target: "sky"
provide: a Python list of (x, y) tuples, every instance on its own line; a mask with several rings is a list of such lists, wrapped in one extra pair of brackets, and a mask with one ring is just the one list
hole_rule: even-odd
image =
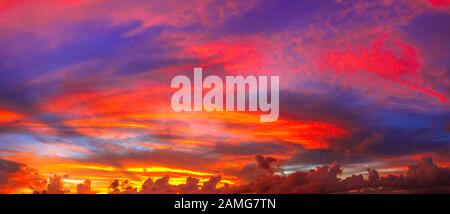
[[(424, 188), (434, 190), (450, 190), (450, 0), (391, 0), (369, 1), (335, 0), (228, 1), (196, 0), (191, 1), (97, 0), (0, 0), (0, 193), (297, 193), (364, 192), (398, 189), (417, 192)], [(192, 76), (194, 67), (202, 67), (204, 75), (280, 76), (280, 116), (276, 122), (260, 123), (258, 112), (174, 112), (169, 102), (175, 90), (170, 87), (172, 78), (178, 75)]]

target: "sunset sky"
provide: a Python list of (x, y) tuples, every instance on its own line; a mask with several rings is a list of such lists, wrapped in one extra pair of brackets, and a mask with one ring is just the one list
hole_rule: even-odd
[[(326, 0), (237, 1), (181, 0), (155, 1), (131, 0), (0, 0), (0, 193), (30, 193), (38, 191), (75, 193), (87, 186), (87, 192), (105, 193), (133, 189), (141, 190), (149, 177), (157, 185), (175, 186), (193, 184), (204, 189), (242, 186), (256, 181), (261, 176), (287, 176), (298, 171), (322, 172), (317, 166), (331, 166), (324, 171), (334, 173), (332, 166), (339, 164), (344, 171), (335, 173), (341, 179), (356, 174), (368, 178), (368, 168), (376, 169), (381, 176), (406, 174), (413, 177), (410, 165), (429, 166), (446, 175), (450, 182), (450, 139), (450, 0), (388, 0), (372, 1)], [(194, 67), (202, 67), (204, 75), (276, 75), (280, 77), (280, 115), (277, 122), (260, 123), (260, 112), (174, 112), (170, 106), (171, 96), (176, 90), (170, 88), (172, 78), (178, 75), (192, 76)]]

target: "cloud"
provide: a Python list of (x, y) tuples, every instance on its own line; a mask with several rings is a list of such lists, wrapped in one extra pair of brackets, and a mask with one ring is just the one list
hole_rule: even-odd
[(261, 155), (254, 156), (259, 168), (267, 170), (271, 172), (273, 172), (275, 170), (272, 166), (277, 160), (277, 159), (270, 157), (263, 157), (262, 155)]
[(433, 188), (437, 191), (444, 191), (450, 186), (450, 168), (442, 168), (433, 163), (432, 158), (423, 158), (419, 164), (410, 165), (405, 174), (380, 176), (376, 170), (372, 169), (368, 169), (368, 177), (366, 180), (362, 174), (349, 176), (345, 178), (339, 178), (343, 171), (342, 167), (338, 165), (327, 166), (327, 165), (321, 166), (306, 172), (298, 171), (285, 175), (274, 174), (262, 177), (257, 180), (246, 185), (240, 186), (236, 191), (240, 193), (324, 193), (347, 192), (388, 192), (393, 190), (404, 191), (412, 189), (418, 190), (422, 189)]
[(138, 189), (132, 186), (131, 187), (129, 180), (124, 180), (126, 181), (121, 182), (117, 179), (111, 183), (109, 187), (110, 191), (107, 193), (112, 194), (136, 194)]
[(184, 184), (179, 185), (180, 192), (183, 193), (191, 194), (194, 193), (198, 193), (199, 187), (199, 179), (190, 177), (189, 177), (187, 178), (186, 179), (186, 183)]
[(191, 177), (186, 177), (185, 183), (181, 184), (170, 184), (170, 177), (166, 175), (157, 179), (154, 182), (151, 177), (144, 181), (140, 189), (131, 186), (128, 180), (121, 182), (119, 180), (115, 180), (111, 183), (109, 187), (110, 189), (109, 193), (114, 194), (176, 194), (174, 193), (189, 194), (201, 193), (204, 194), (221, 193), (223, 189), (217, 188), (218, 185), (221, 180), (221, 176), (211, 176), (208, 180), (204, 182), (200, 186), (199, 179)]
[(0, 160), (0, 193), (14, 193), (29, 192), (30, 190), (39, 191), (45, 188), (46, 182), (43, 176), (41, 176), (37, 170), (29, 167), (27, 165), (5, 160)]
[(54, 176), (49, 178), (49, 182), (47, 185), (47, 189), (42, 193), (51, 194), (62, 194), (67, 193), (70, 191), (68, 190), (63, 187), (64, 184), (62, 179), (68, 176), (64, 176), (54, 175)]
[[(388, 175), (380, 176), (377, 170), (369, 168), (366, 174), (354, 174), (341, 179), (343, 168), (339, 165), (325, 165), (317, 167), (308, 171), (297, 171), (286, 174), (275, 173), (265, 174), (246, 184), (231, 186), (226, 185), (219, 188), (217, 186), (221, 179), (221, 176), (213, 176), (207, 181), (200, 185), (199, 180), (191, 177), (187, 178), (185, 184), (173, 185), (169, 183), (170, 178), (166, 176), (159, 178), (155, 182), (150, 178), (144, 182), (140, 191), (138, 191), (128, 185), (128, 181), (125, 181), (121, 184), (117, 179), (111, 184), (111, 188), (116, 190), (110, 193), (141, 193), (145, 194), (160, 193), (256, 193), (262, 193), (283, 194), (326, 193), (348, 192), (357, 193), (382, 192), (388, 193), (392, 191), (402, 192), (415, 191), (439, 192), (446, 191), (450, 184), (450, 168), (442, 168), (433, 163), (432, 158), (424, 158), (417, 164), (410, 165), (405, 174), (395, 175)], [(271, 165), (276, 161), (273, 158), (260, 156), (256, 156), (255, 160), (261, 164), (267, 170), (273, 167), (267, 165)]]
[(324, 56), (324, 62), (336, 72), (354, 72), (363, 71), (372, 72), (386, 78), (398, 80), (403, 76), (415, 77), (421, 65), (419, 63), (416, 49), (407, 44), (402, 43), (398, 41), (394, 41), (394, 44), (392, 48), (398, 48), (400, 53), (398, 57), (392, 51), (384, 50), (382, 49), (387, 39), (385, 35), (372, 42), (369, 49), (360, 48), (356, 51), (342, 52), (331, 52)]
[(221, 180), (221, 176), (212, 176), (207, 182), (203, 183), (201, 190), (202, 193), (210, 193), (208, 194), (218, 193), (219, 189), (217, 189), (217, 185), (220, 181)]
[[(186, 177), (185, 182), (180, 184), (172, 184), (168, 175), (155, 179), (147, 178), (138, 189), (135, 181), (115, 179), (108, 187), (110, 194), (169, 194), (180, 193), (185, 194), (208, 193), (273, 193), (277, 194), (284, 193), (292, 194), (315, 193), (335, 193), (340, 192), (359, 193), (382, 192), (388, 193), (393, 191), (400, 192), (444, 192), (450, 189), (450, 169), (437, 166), (431, 158), (423, 158), (419, 163), (410, 165), (404, 174), (392, 174), (380, 175), (377, 170), (369, 168), (366, 174), (354, 174), (342, 178), (343, 168), (338, 164), (320, 166), (307, 171), (296, 171), (287, 173), (273, 170), (277, 159), (257, 155), (255, 159), (258, 168), (269, 173), (262, 174), (247, 183), (232, 185), (219, 185), (222, 179), (221, 175), (213, 176), (203, 182), (196, 178)], [(71, 192), (65, 187), (64, 180), (67, 176), (56, 175), (49, 177), (47, 186), (45, 180), (33, 170), (29, 171), (25, 165), (3, 160), (0, 163), (0, 184), (4, 193), (13, 193), (19, 190), (28, 189), (28, 193), (55, 194), (64, 194), (68, 193), (89, 194), (96, 193), (91, 188), (91, 180), (87, 179), (76, 186), (76, 192)]]
[(84, 182), (77, 185), (76, 188), (78, 194), (90, 194), (95, 193), (95, 192), (91, 190), (91, 180), (87, 179)]
[(418, 72), (422, 66), (419, 61), (419, 57), (416, 48), (404, 42), (397, 40), (391, 41), (393, 44), (388, 47), (399, 50), (397, 56), (393, 50), (384, 50), (383, 48), (388, 40), (388, 36), (384, 35), (372, 42), (369, 49), (361, 48), (354, 50), (339, 52), (334, 52), (326, 53), (323, 57), (324, 65), (324, 69), (331, 68), (332, 71), (344, 73), (367, 72), (374, 73), (380, 76), (380, 77), (392, 80), (400, 84), (407, 86), (412, 90), (418, 91), (427, 95), (435, 98), (443, 102), (448, 102), (448, 99), (446, 95), (437, 91), (423, 87), (418, 84)]
[[(65, 177), (53, 176), (40, 189), (35, 184), (36, 192), (66, 193), (69, 188), (71, 192), (131, 193), (142, 192), (225, 192), (224, 184), (255, 182), (265, 177), (275, 184), (289, 177), (287, 184), (308, 183), (309, 172), (283, 172), (278, 165), (308, 167), (332, 163), (362, 165), (372, 161), (387, 169), (392, 163), (391, 158), (421, 154), (443, 154), (439, 162), (449, 162), (444, 150), (449, 143), (448, 102), (443, 102), (449, 97), (448, 40), (448, 5), (445, 0), (343, 1), (338, 4), (319, 4), (313, 1), (282, 2), (234, 1), (193, 1), (189, 4), (177, 1), (151, 2), (139, 0), (125, 1), (50, 0), (44, 1), (0, 1), (0, 156), (36, 167), (44, 174), (69, 174), (77, 179), (64, 184)], [(223, 75), (277, 75), (281, 76), (280, 120), (271, 124), (259, 124), (254, 114), (246, 112), (172, 113), (170, 107), (170, 79), (177, 74), (192, 74), (192, 67), (204, 66), (205, 74)], [(16, 170), (29, 175), (18, 178), (8, 172), (4, 192), (22, 191), (17, 186), (30, 186), (31, 170)], [(356, 175), (339, 182), (343, 189), (350, 189), (365, 181), (364, 176)], [(314, 186), (328, 192), (337, 190), (321, 183), (302, 186), (297, 191), (314, 191)], [(315, 169), (324, 175), (342, 177), (332, 166)], [(390, 176), (394, 184), (402, 179)]]
[(450, 5), (450, 1), (448, 0), (427, 0), (429, 4), (433, 6), (434, 7), (445, 7)]
[(266, 142), (243, 142), (237, 145), (235, 144), (230, 144), (222, 142), (218, 142), (212, 149), (209, 153), (215, 154), (228, 155), (245, 155), (262, 154), (264, 155), (269, 154), (280, 153), (285, 152), (289, 148), (286, 146), (278, 143)]

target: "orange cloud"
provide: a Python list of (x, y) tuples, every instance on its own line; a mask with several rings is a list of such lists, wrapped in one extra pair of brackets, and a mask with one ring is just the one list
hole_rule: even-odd
[(24, 117), (23, 116), (23, 115), (19, 113), (11, 111), (0, 109), (0, 124), (4, 123), (8, 123), (17, 121)]

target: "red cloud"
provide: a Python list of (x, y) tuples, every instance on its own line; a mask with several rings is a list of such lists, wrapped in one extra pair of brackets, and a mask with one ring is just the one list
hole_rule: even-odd
[(36, 169), (29, 168), (29, 167), (23, 164), (18, 163), (4, 160), (0, 160), (0, 193), (4, 194), (5, 193), (18, 193), (25, 189), (38, 191), (44, 188), (46, 181), (39, 173)]
[(387, 37), (380, 37), (371, 44), (370, 49), (364, 48), (360, 48), (357, 50), (353, 50), (338, 52), (334, 51), (326, 54), (323, 57), (324, 63), (336, 72), (351, 72), (366, 71), (375, 73), (385, 78), (396, 80), (400, 80), (404, 77), (416, 77), (417, 73), (421, 66), (419, 62), (415, 48), (399, 41), (395, 41), (395, 47), (399, 48), (400, 52), (399, 56), (396, 56), (393, 51), (385, 50), (381, 49), (387, 40)]
[(222, 65), (226, 71), (231, 72), (256, 71), (260, 70), (263, 63), (261, 53), (257, 49), (257, 48), (249, 44), (231, 44), (218, 42), (216, 43), (211, 43), (203, 45), (199, 45), (191, 47), (187, 50), (188, 53), (205, 60), (205, 61), (201, 67), (205, 67), (217, 65)]
[[(337, 51), (332, 51), (325, 54), (322, 57), (323, 64), (321, 69), (330, 69), (335, 72), (342, 73), (368, 72), (376, 74), (383, 78), (394, 81), (399, 84), (404, 85), (411, 89), (438, 99), (443, 102), (447, 102), (448, 98), (444, 94), (419, 86), (419, 79), (418, 72), (421, 68), (417, 50), (409, 44), (398, 40), (389, 40), (387, 36), (383, 36), (372, 42), (370, 48), (361, 47), (355, 50)], [(389, 50), (384, 48), (386, 46), (392, 47), (393, 50)]]
[(446, 6), (450, 5), (450, 0), (428, 0), (428, 3), (434, 7), (439, 7)]

